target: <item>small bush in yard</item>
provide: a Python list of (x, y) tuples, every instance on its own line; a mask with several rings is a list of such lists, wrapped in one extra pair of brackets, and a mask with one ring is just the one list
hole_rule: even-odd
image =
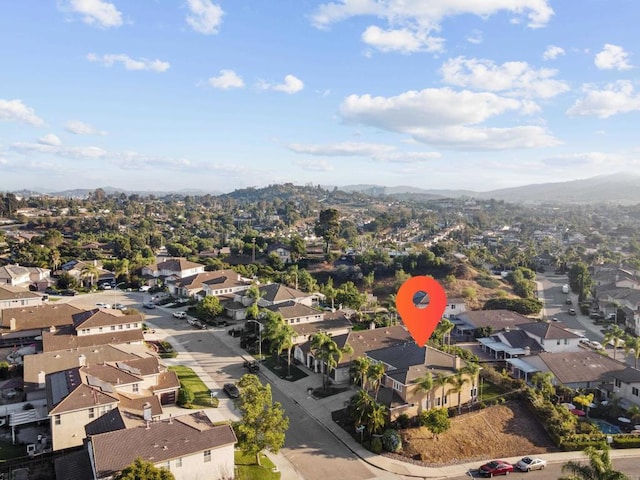
[(401, 438), (399, 434), (396, 430), (392, 429), (388, 429), (383, 433), (382, 440), (382, 444), (385, 450), (392, 452), (399, 452), (402, 448), (402, 442)]
[(383, 445), (381, 439), (377, 437), (372, 438), (371, 447), (371, 451), (374, 453), (378, 454), (382, 453), (383, 447)]

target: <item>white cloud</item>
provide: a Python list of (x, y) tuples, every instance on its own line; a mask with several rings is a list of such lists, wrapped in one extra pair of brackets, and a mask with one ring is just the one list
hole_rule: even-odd
[(483, 32), (479, 30), (476, 29), (471, 32), (471, 34), (467, 35), (466, 39), (469, 43), (476, 44), (481, 44), (483, 41)]
[(363, 16), (379, 18), (386, 22), (386, 29), (379, 26), (369, 26), (363, 35), (363, 40), (371, 45), (386, 51), (396, 50), (406, 53), (416, 51), (439, 51), (442, 47), (443, 39), (432, 37), (432, 33), (440, 31), (442, 22), (447, 17), (469, 14), (485, 18), (503, 11), (509, 12), (519, 17), (527, 16), (529, 28), (538, 28), (546, 25), (554, 13), (546, 0), (440, 0), (418, 1), (394, 0), (337, 0), (321, 5), (311, 14), (311, 23), (318, 28), (327, 28), (332, 24), (354, 17)]
[(565, 54), (565, 50), (559, 46), (551, 45), (547, 47), (547, 48), (543, 54), (543, 59), (546, 60), (553, 60), (559, 57), (560, 56)]
[(280, 84), (272, 84), (268, 82), (264, 81), (258, 81), (258, 88), (265, 90), (271, 90), (280, 91), (289, 94), (293, 94), (303, 90), (304, 86), (304, 82), (293, 75), (290, 74), (285, 76), (284, 83)]
[(601, 90), (589, 85), (584, 85), (585, 96), (577, 101), (567, 110), (567, 114), (571, 116), (596, 116), (604, 119), (618, 114), (627, 113), (634, 111), (640, 111), (640, 96), (634, 92), (634, 88), (631, 82), (627, 81), (619, 81), (613, 84), (610, 84)]
[(580, 153), (562, 154), (549, 157), (542, 159), (541, 162), (546, 166), (562, 168), (565, 167), (606, 167), (610, 168), (619, 166), (621, 167), (628, 166), (633, 159), (629, 155), (620, 153), (590, 152), (582, 152)]
[(502, 97), (488, 92), (454, 91), (449, 88), (410, 91), (394, 97), (373, 97), (369, 95), (351, 95), (344, 100), (340, 108), (341, 115), (345, 121), (362, 124), (389, 131), (411, 135), (416, 141), (452, 149), (492, 149), (529, 148), (555, 145), (559, 142), (541, 126), (521, 126), (513, 128), (494, 128), (472, 127), (499, 115), (512, 112), (527, 113), (532, 109), (530, 102), (524, 102), (511, 98)]
[(89, 124), (80, 121), (72, 120), (67, 122), (64, 128), (68, 132), (77, 135), (106, 135), (106, 132), (97, 130), (96, 128)]
[(208, 35), (218, 33), (218, 27), (220, 26), (224, 12), (220, 6), (213, 3), (209, 0), (187, 0), (187, 5), (190, 12), (186, 19), (187, 23), (197, 32)]
[(45, 145), (54, 146), (60, 146), (61, 142), (59, 138), (54, 134), (48, 134), (38, 139), (38, 143)]
[(18, 142), (11, 145), (12, 150), (22, 153), (35, 153), (48, 154), (70, 159), (79, 160), (92, 160), (105, 158), (109, 152), (101, 148), (93, 146), (68, 147), (58, 144), (36, 143)]
[(210, 77), (208, 80), (208, 84), (215, 88), (221, 89), (240, 88), (244, 87), (244, 82), (241, 77), (236, 74), (233, 70), (229, 70), (223, 69), (218, 77)]
[(340, 157), (346, 156), (367, 157), (377, 161), (395, 163), (414, 163), (427, 161), (440, 158), (441, 154), (437, 152), (398, 152), (395, 147), (382, 144), (378, 144), (354, 142), (341, 142), (332, 144), (291, 144), (287, 146), (293, 152), (317, 156)]
[(605, 44), (602, 51), (596, 54), (594, 61), (596, 67), (602, 70), (609, 70), (613, 69), (618, 70), (627, 70), (632, 68), (628, 61), (628, 54), (622, 47), (610, 44)]
[(11, 121), (16, 121), (28, 124), (36, 127), (44, 124), (44, 121), (36, 115), (34, 109), (25, 105), (20, 99), (6, 100), (0, 99), (0, 120)]
[(396, 29), (384, 30), (376, 26), (369, 26), (362, 35), (362, 39), (365, 43), (374, 47), (383, 52), (390, 52), (395, 51), (403, 53), (413, 53), (422, 51), (435, 52), (439, 52), (443, 50), (444, 39), (437, 37), (430, 37), (424, 32), (412, 31), (406, 28), (402, 29)]
[(121, 63), (126, 70), (136, 71), (147, 70), (145, 71), (164, 72), (170, 68), (170, 63), (158, 60), (149, 60), (144, 58), (134, 59), (125, 54), (106, 54), (102, 56), (91, 53), (86, 56), (88, 61), (100, 63), (106, 66), (110, 67), (116, 63)]
[(122, 15), (112, 3), (101, 0), (58, 0), (58, 9), (65, 11), (80, 14), (84, 23), (97, 26), (103, 28), (117, 27), (122, 25)]
[(444, 63), (440, 70), (445, 83), (467, 88), (497, 92), (504, 92), (509, 95), (522, 96), (532, 98), (551, 98), (569, 90), (569, 85), (553, 78), (557, 73), (555, 69), (543, 69), (535, 70), (525, 62), (514, 61), (496, 65), (491, 60), (469, 59), (462, 57), (457, 57)]

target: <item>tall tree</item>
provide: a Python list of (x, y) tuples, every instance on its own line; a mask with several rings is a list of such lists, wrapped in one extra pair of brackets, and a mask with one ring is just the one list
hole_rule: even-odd
[(270, 384), (262, 385), (257, 376), (250, 374), (244, 374), (238, 383), (240, 394), (237, 404), (242, 416), (235, 429), (238, 439), (238, 446), (243, 452), (256, 456), (257, 463), (260, 464), (260, 457), (259, 453), (266, 449), (276, 454), (284, 444), (286, 432), (289, 426), (289, 420), (284, 414), (284, 410), (279, 402), (273, 402)]
[(323, 374), (323, 389), (327, 390), (328, 382), (328, 377), (331, 372), (339, 363), (345, 353), (348, 354), (354, 350), (348, 345), (341, 349), (329, 334), (323, 333), (317, 333), (311, 336), (311, 351), (315, 359), (321, 363)]
[(633, 336), (628, 334), (625, 338), (625, 344), (624, 349), (627, 356), (631, 352), (633, 352), (634, 362), (634, 368), (638, 369), (638, 360), (640, 357), (640, 337)]
[(93, 287), (95, 282), (99, 276), (99, 272), (98, 268), (95, 264), (91, 263), (87, 263), (81, 270), (80, 277), (84, 280), (88, 280), (91, 287)]
[(324, 209), (319, 212), (319, 218), (315, 225), (315, 233), (324, 239), (325, 245), (324, 249), (325, 253), (329, 253), (330, 249), (331, 243), (335, 241), (340, 231), (340, 214), (338, 210), (333, 208)]
[(593, 286), (593, 280), (588, 270), (588, 266), (582, 262), (576, 262), (570, 269), (568, 273), (570, 287), (574, 293), (578, 294), (578, 298), (580, 302), (586, 300), (590, 294)]
[(207, 295), (196, 307), (200, 314), (212, 320), (223, 312), (224, 308), (220, 303), (219, 299), (215, 296), (211, 295)]
[(605, 344), (611, 342), (613, 346), (613, 357), (615, 361), (617, 349), (622, 343), (622, 340), (625, 336), (625, 331), (617, 325), (613, 325), (604, 335), (604, 340)]
[(531, 378), (531, 382), (533, 386), (537, 388), (547, 400), (550, 400), (556, 392), (555, 387), (553, 383), (554, 376), (552, 372), (536, 372)]
[(365, 356), (355, 358), (351, 363), (350, 372), (355, 384), (359, 384), (364, 390), (366, 383), (367, 375), (371, 362), (370, 358)]
[(377, 401), (379, 391), (385, 372), (384, 364), (380, 363), (373, 363), (369, 368), (367, 372), (367, 377), (370, 385), (374, 388), (375, 392), (374, 399)]
[(450, 381), (451, 386), (449, 392), (457, 394), (457, 401), (458, 413), (462, 412), (461, 411), (461, 395), (465, 385), (470, 382), (469, 377), (465, 376), (464, 372), (459, 372), (451, 378)]
[(418, 413), (419, 415), (423, 409), (423, 401), (425, 396), (433, 389), (434, 385), (434, 381), (431, 372), (427, 372), (422, 376), (417, 378), (414, 382), (416, 385), (416, 392), (421, 396), (419, 404)]
[(590, 446), (583, 451), (588, 460), (587, 464), (572, 460), (562, 466), (562, 472), (569, 472), (569, 476), (562, 477), (558, 480), (630, 480), (628, 476), (618, 471), (614, 470), (610, 459), (608, 446), (600, 451), (594, 447)]

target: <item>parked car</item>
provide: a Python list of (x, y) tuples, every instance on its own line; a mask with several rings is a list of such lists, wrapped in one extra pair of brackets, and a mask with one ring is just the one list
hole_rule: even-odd
[(112, 306), (113, 309), (121, 310), (122, 311), (127, 310), (127, 307), (124, 305), (120, 303), (114, 303)]
[(155, 309), (156, 307), (156, 305), (152, 302), (145, 302), (144, 304), (143, 302), (143, 307), (147, 309)]
[(572, 308), (568, 310), (568, 314), (574, 316), (576, 315), (576, 310)]
[(215, 320), (214, 323), (214, 325), (219, 327), (224, 326), (228, 326), (229, 324), (230, 323), (226, 320)]
[(601, 343), (597, 341), (590, 341), (589, 344), (591, 347), (597, 350), (599, 350), (603, 349), (603, 347)]
[(235, 338), (235, 337), (239, 337), (242, 335), (243, 331), (243, 329), (241, 328), (233, 328), (228, 330), (228, 334)]
[(60, 295), (60, 291), (58, 289), (51, 287), (49, 287), (45, 289), (45, 293), (51, 295)]
[(65, 289), (60, 292), (60, 295), (67, 296), (76, 296), (77, 294), (78, 293), (74, 290), (70, 289)]
[(496, 475), (507, 475), (514, 471), (514, 466), (506, 461), (500, 460), (494, 460), (485, 464), (480, 467), (480, 474), (485, 476), (492, 477)]
[(572, 300), (569, 298), (567, 298), (565, 302), (568, 305), (572, 305)]
[(245, 360), (243, 366), (251, 373), (256, 373), (260, 370), (260, 366), (258, 362), (254, 360)]
[(223, 389), (228, 396), (233, 399), (235, 399), (239, 398), (239, 390), (237, 386), (235, 384), (231, 383), (228, 383), (224, 384)]
[(147, 292), (149, 291), (151, 287), (147, 285), (142, 285), (144, 286), (140, 286), (139, 289), (140, 292)]
[(109, 304), (100, 302), (101, 303), (96, 303), (96, 306), (100, 308), (110, 309), (112, 307)]
[(524, 457), (517, 462), (515, 466), (521, 471), (528, 472), (534, 470), (543, 470), (548, 462), (537, 457)]
[(186, 312), (182, 311), (177, 311), (177, 312), (172, 313), (173, 317), (180, 319), (186, 319), (187, 317), (187, 316)]

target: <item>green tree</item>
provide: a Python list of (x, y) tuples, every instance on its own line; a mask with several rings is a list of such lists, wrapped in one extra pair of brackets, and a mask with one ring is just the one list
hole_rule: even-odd
[(350, 281), (343, 284), (337, 291), (335, 300), (340, 304), (347, 306), (356, 310), (360, 310), (366, 299), (366, 295), (361, 293), (353, 282)]
[(199, 314), (211, 320), (222, 313), (224, 309), (220, 303), (219, 299), (215, 296), (211, 295), (207, 295), (197, 306), (197, 310)]
[(576, 395), (573, 399), (574, 402), (577, 403), (582, 406), (585, 411), (586, 411), (588, 417), (588, 415), (590, 406), (592, 403), (594, 398), (594, 394), (593, 393), (589, 393), (589, 394), (580, 395)]
[(324, 249), (325, 253), (329, 253), (330, 249), (331, 243), (335, 241), (340, 231), (340, 214), (338, 210), (333, 208), (324, 209), (319, 212), (319, 218), (315, 225), (315, 234), (324, 239), (325, 245)]
[(414, 382), (416, 385), (416, 393), (421, 396), (419, 404), (418, 413), (419, 414), (423, 411), (423, 398), (433, 389), (434, 385), (434, 381), (431, 372), (427, 372), (422, 376), (417, 378)]
[(628, 334), (625, 338), (625, 343), (624, 350), (627, 355), (633, 351), (634, 363), (634, 368), (638, 369), (638, 360), (640, 357), (640, 337), (633, 336)]
[(258, 464), (260, 464), (260, 458), (259, 453), (266, 449), (276, 454), (284, 444), (286, 432), (289, 426), (289, 419), (285, 417), (282, 405), (278, 402), (273, 402), (270, 384), (262, 385), (257, 376), (250, 374), (244, 374), (238, 383), (240, 394), (237, 404), (241, 414), (241, 419), (236, 426), (235, 430), (238, 438), (238, 447), (247, 454), (255, 455)]
[(461, 411), (461, 394), (463, 389), (466, 384), (470, 382), (469, 378), (464, 375), (464, 372), (459, 372), (449, 380), (451, 385), (449, 392), (457, 394), (457, 401), (458, 413), (462, 412)]
[(154, 464), (139, 457), (137, 457), (133, 462), (114, 477), (114, 480), (175, 480), (175, 478), (171, 471), (164, 468), (157, 468)]
[(186, 386), (181, 382), (180, 387), (178, 394), (178, 400), (177, 402), (179, 406), (186, 408), (191, 408), (192, 405), (195, 398), (195, 396), (192, 390)]
[(367, 378), (370, 384), (376, 392), (374, 398), (377, 402), (377, 398), (382, 381), (384, 377), (385, 371), (384, 364), (380, 363), (372, 363), (367, 372)]
[(562, 477), (558, 480), (630, 480), (629, 477), (622, 473), (613, 469), (609, 454), (609, 449), (606, 445), (601, 451), (594, 447), (590, 446), (583, 451), (588, 460), (587, 464), (572, 460), (562, 466), (562, 472), (569, 472), (569, 476)]
[(358, 427), (365, 424), (370, 413), (373, 405), (375, 403), (372, 397), (366, 390), (362, 389), (357, 392), (351, 399), (349, 403), (349, 413), (356, 427)]
[(306, 253), (306, 245), (304, 239), (297, 235), (292, 237), (289, 244), (292, 260), (295, 262), (299, 261)]
[(92, 263), (87, 263), (81, 270), (80, 277), (84, 280), (88, 280), (91, 287), (94, 287), (94, 282), (98, 279), (99, 273), (98, 267)]
[(613, 346), (613, 357), (615, 361), (616, 355), (617, 349), (621, 344), (622, 339), (625, 337), (625, 331), (617, 325), (613, 325), (604, 335), (604, 340), (605, 344), (611, 342)]
[(550, 400), (556, 392), (555, 387), (553, 383), (554, 376), (552, 372), (536, 372), (531, 378), (531, 383), (537, 390), (541, 392), (544, 397), (548, 400)]
[(450, 427), (450, 421), (448, 416), (448, 412), (446, 408), (433, 408), (427, 411), (423, 411), (420, 415), (419, 420), (421, 425), (425, 427), (433, 434), (435, 439), (438, 440), (440, 434), (446, 432)]
[(323, 372), (323, 389), (327, 390), (328, 382), (328, 377), (331, 372), (338, 364), (345, 353), (353, 352), (353, 349), (348, 345), (341, 349), (331, 336), (325, 333), (320, 332), (312, 335), (310, 349), (315, 359), (320, 362)]
[(593, 285), (593, 280), (588, 270), (588, 266), (583, 262), (576, 262), (570, 269), (568, 273), (569, 283), (572, 291), (577, 294), (579, 302), (586, 300), (589, 296)]
[(331, 308), (334, 309), (335, 307), (335, 301), (337, 293), (337, 289), (334, 286), (332, 277), (329, 277), (326, 282), (321, 289), (321, 293), (325, 295), (326, 300), (331, 302)]
[(383, 430), (386, 425), (387, 419), (387, 407), (374, 401), (368, 416), (367, 419), (367, 430), (370, 435), (378, 433)]
[(364, 390), (366, 383), (367, 375), (371, 362), (370, 358), (365, 356), (361, 356), (356, 358), (352, 360), (350, 367), (350, 373), (355, 384), (359, 384)]

